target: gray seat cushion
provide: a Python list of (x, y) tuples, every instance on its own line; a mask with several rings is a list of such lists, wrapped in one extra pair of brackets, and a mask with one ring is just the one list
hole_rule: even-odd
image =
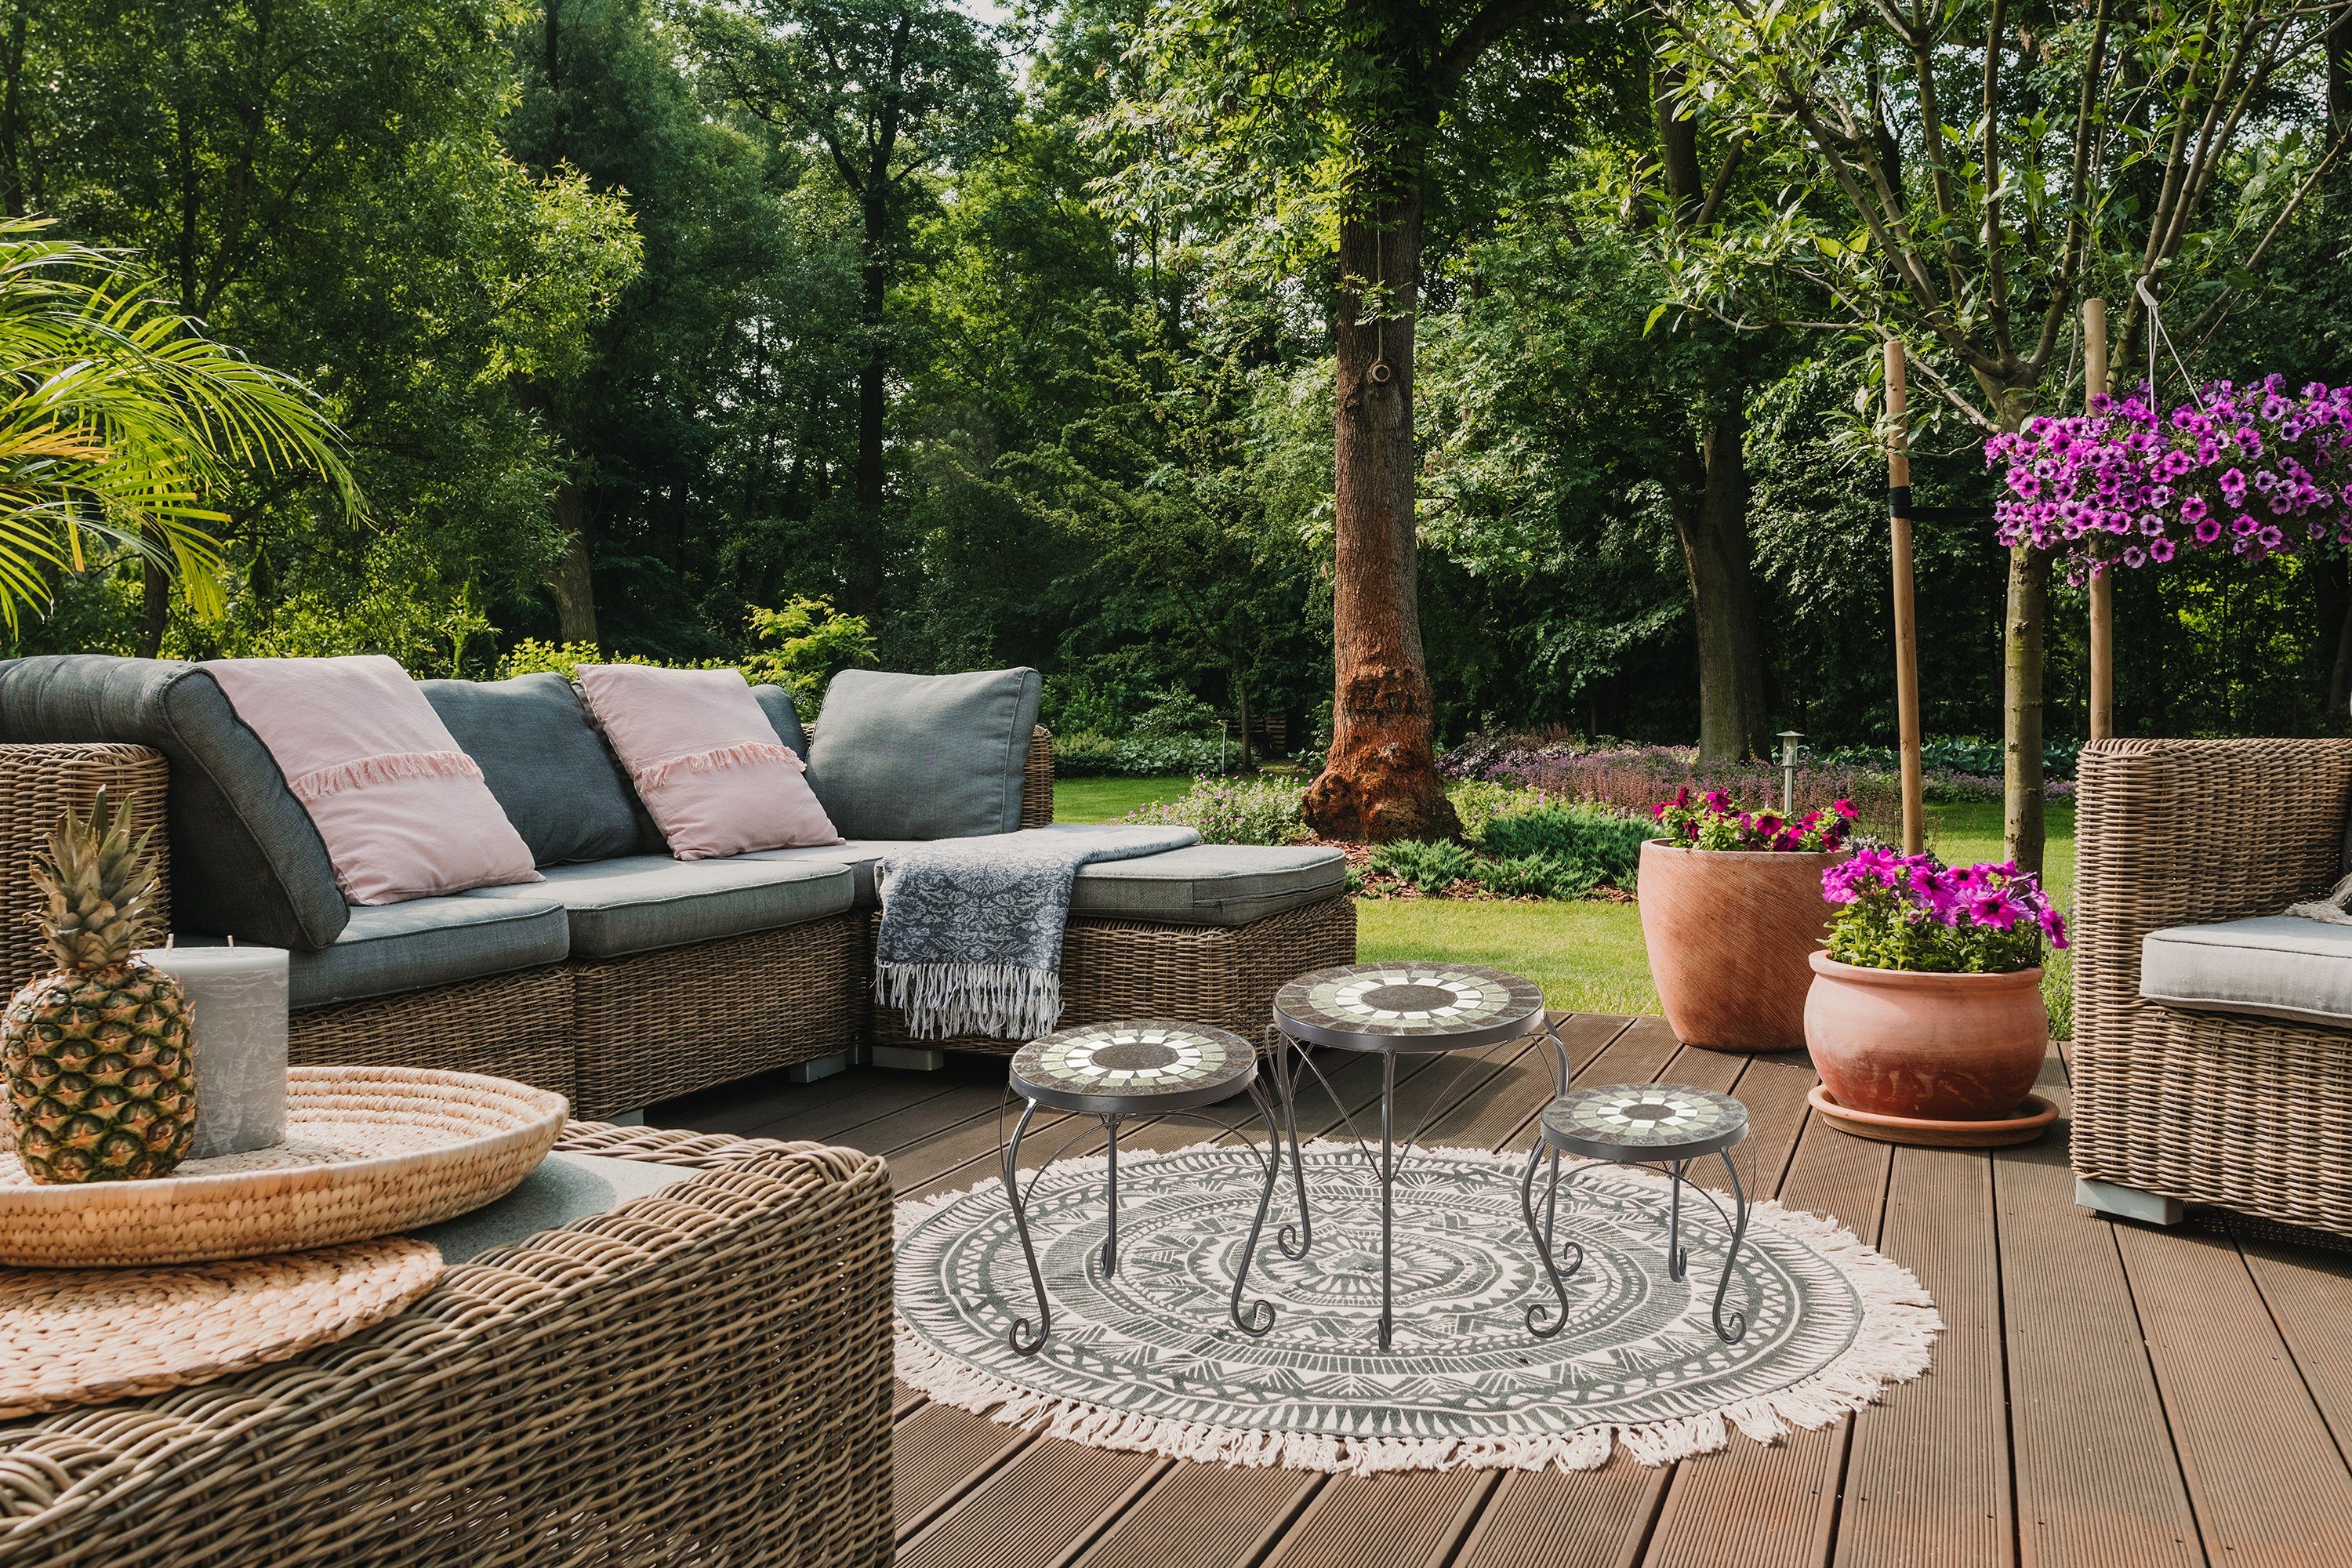
[(1345, 885), (1346, 861), (1343, 852), (1320, 846), (1264, 847), (1202, 844), (1137, 858), (1094, 863), (1079, 869), (1072, 889), (1072, 916), (1082, 919), (1120, 919), (1184, 924), (1236, 926), (1338, 894)]
[(846, 866), (836, 863), (761, 863), (744, 857), (691, 861), (652, 856), (635, 856), (600, 862), (550, 868), (542, 883), (478, 889), (458, 897), (487, 901), (530, 899), (554, 900), (569, 913), (571, 953), (575, 960), (612, 957), (786, 926), (847, 911), (852, 906), (856, 879)]
[(1034, 669), (1017, 669), (928, 677), (848, 668), (832, 679), (808, 752), (808, 782), (840, 833), (852, 839), (930, 839), (1014, 832), (1020, 826), (1023, 772), (1039, 704), (1040, 678)]
[[(1346, 860), (1342, 852), (1321, 847), (1273, 847), (1198, 845), (1148, 857), (1095, 863), (1078, 870), (1072, 888), (1071, 917), (1077, 919), (1119, 919), (1164, 923), (1235, 926), (1338, 894), (1345, 885)], [(910, 846), (906, 840), (853, 840), (841, 845), (763, 851), (741, 859), (846, 865), (856, 879), (856, 908), (869, 910), (877, 907), (877, 863), (886, 855)]]
[(540, 672), (495, 682), (425, 679), (419, 687), (464, 751), (480, 766), (490, 791), (541, 866), (599, 860), (636, 852), (639, 826), (628, 782), (567, 680), (554, 672)]
[(2169, 928), (2150, 933), (2142, 941), (2141, 996), (2174, 1006), (2257, 1014), (2352, 1028), (2352, 927), (2281, 914), (2204, 926)]
[(351, 915), (321, 838), (266, 747), (237, 716), (213, 676), (186, 662), (72, 654), (0, 662), (0, 742), (128, 742), (154, 747), (169, 759), (171, 874), (174, 926), (188, 932), (218, 933), (299, 952), (323, 949), (337, 940)]
[[(289, 1003), (297, 1010), (406, 992), (562, 961), (568, 951), (568, 920), (563, 907), (551, 899), (526, 897), (527, 889), (518, 888), (514, 898), (492, 903), (457, 896), (425, 898), (392, 905), (352, 908), (351, 920), (334, 942), (322, 949), (289, 954)], [(219, 938), (183, 934), (183, 945), (214, 945)]]
[(916, 841), (856, 839), (835, 845), (800, 847), (750, 853), (738, 858), (744, 860), (809, 863), (848, 867), (855, 879), (854, 908), (871, 910), (878, 905), (877, 869), (879, 859), (890, 852), (910, 847)]

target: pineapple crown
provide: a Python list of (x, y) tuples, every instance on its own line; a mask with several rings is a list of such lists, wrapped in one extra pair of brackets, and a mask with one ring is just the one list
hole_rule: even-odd
[(35, 916), (60, 968), (79, 973), (127, 964), (156, 924), (163, 889), (156, 865), (147, 850), (152, 831), (131, 837), (132, 800), (126, 798), (109, 815), (107, 792), (100, 790), (86, 820), (68, 813), (49, 837), (47, 854), (36, 857), (30, 869), (34, 882), (45, 897), (46, 908)]

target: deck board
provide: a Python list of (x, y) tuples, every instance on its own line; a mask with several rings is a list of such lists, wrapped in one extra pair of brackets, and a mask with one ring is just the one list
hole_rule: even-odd
[[(1578, 1085), (1658, 1079), (1732, 1091), (1749, 1108), (1755, 1189), (1841, 1220), (1919, 1274), (1948, 1321), (1929, 1373), (1853, 1417), (1767, 1447), (1733, 1434), (1725, 1450), (1649, 1469), (1619, 1455), (1595, 1472), (1410, 1472), (1368, 1477), (1214, 1467), (1079, 1447), (895, 1390), (895, 1489), (902, 1564), (928, 1568), (2344, 1568), (2352, 1554), (2352, 1256), (2119, 1226), (2074, 1207), (2062, 1129), (2034, 1146), (1989, 1154), (1895, 1149), (1842, 1135), (1807, 1112), (1812, 1070), (1801, 1054), (1744, 1058), (1681, 1047), (1660, 1020), (1580, 1016), (1559, 1021)], [(968, 1058), (934, 1076), (857, 1068), (804, 1086), (775, 1075), (653, 1109), (656, 1124), (835, 1141), (887, 1155), (901, 1194), (944, 1191), (993, 1176), (1002, 1068)], [(1466, 1068), (1444, 1058), (1399, 1063), (1400, 1132), (1432, 1108), (1425, 1142), (1525, 1151), (1549, 1085), (1548, 1058), (1526, 1043)], [(1328, 1052), (1323, 1059), (1360, 1124), (1376, 1134), (1377, 1063)], [(1081, 1119), (1039, 1116), (1030, 1147), (1098, 1148), (1100, 1131)], [(1164, 1148), (1212, 1134), (1173, 1121), (1123, 1129), (1122, 1148)], [(1301, 1135), (1336, 1131), (1339, 1120), (1318, 1088), (1301, 1100)]]

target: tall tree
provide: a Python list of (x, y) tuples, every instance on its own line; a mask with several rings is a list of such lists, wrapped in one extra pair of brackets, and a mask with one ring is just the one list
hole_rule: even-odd
[(1504, 37), (1555, 8), (1542, 0), (1328, 0), (1276, 7), (1234, 0), (1192, 0), (1158, 9), (1142, 40), (1155, 69), (1146, 96), (1119, 117), (1174, 154), (1125, 182), (1129, 200), (1202, 181), (1227, 207), (1222, 221), (1249, 246), (1248, 230), (1286, 229), (1284, 262), (1304, 262), (1334, 278), (1328, 303), (1334, 355), (1334, 681), (1332, 744), (1306, 801), (1308, 822), (1329, 837), (1372, 840), (1452, 837), (1460, 826), (1434, 765), (1435, 713), (1419, 616), (1413, 374), (1424, 244), (1434, 203), (1443, 212), (1465, 132), (1496, 106), (1475, 92), (1475, 74)]
[[(2126, 301), (2112, 363), (2117, 384), (2137, 376), (2154, 328), (2141, 291), (2160, 285), (2178, 337), (2199, 310), (2222, 309), (2236, 278), (2261, 265), (2342, 143), (2297, 139), (2315, 103), (2326, 15), (2274, 0), (2226, 0), (2188, 10), (2125, 11), (2109, 0), (2078, 0), (2051, 16), (1999, 0), (1916, 0), (1790, 9), (1743, 0), (1695, 0), (1666, 10), (1689, 94), (1736, 118), (1799, 194), (1730, 236), (1700, 236), (1688, 249), (1687, 298), (1732, 319), (1750, 321), (1756, 276), (1792, 278), (1819, 291), (1838, 328), (1905, 340), (1927, 390), (1966, 426), (1981, 433), (2017, 428), (2066, 370), (2069, 327), (2088, 291)], [(2014, 860), (2038, 870), (2043, 852), (2043, 703), (2050, 561), (2023, 544), (2011, 552), (2003, 632), (2006, 843)], [(2249, 142), (2289, 160), (2283, 178), (2255, 178), (2243, 154)]]
[(783, 133), (812, 139), (857, 207), (864, 238), (859, 300), (863, 342), (858, 369), (856, 491), (864, 552), (850, 595), (853, 606), (869, 613), (879, 605), (889, 564), (885, 521), (887, 395), (893, 354), (887, 318), (889, 293), (904, 253), (908, 209), (928, 178), (950, 173), (1000, 140), (1013, 109), (992, 29), (947, 0), (742, 0), (699, 9), (693, 27), (704, 57), (731, 100)]

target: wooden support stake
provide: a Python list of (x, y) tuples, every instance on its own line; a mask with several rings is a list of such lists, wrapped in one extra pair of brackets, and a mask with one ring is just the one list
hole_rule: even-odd
[(1908, 462), (1905, 349), (1899, 340), (1885, 343), (1885, 361), (1895, 645), (1901, 769), (1904, 847), (1907, 855), (1924, 851), (1924, 794)]
[[(2113, 650), (2114, 622), (2113, 579), (2111, 571), (2097, 571), (2089, 579), (2088, 663), (2088, 736), (2093, 741), (2111, 739), (2115, 734)], [(2084, 300), (2083, 320), (2085, 364), (2085, 413), (2094, 412), (2093, 402), (2105, 391), (2108, 374), (2107, 322), (2104, 300), (2095, 297)], [(2104, 558), (2108, 552), (2103, 541), (2097, 543), (2095, 553)]]

